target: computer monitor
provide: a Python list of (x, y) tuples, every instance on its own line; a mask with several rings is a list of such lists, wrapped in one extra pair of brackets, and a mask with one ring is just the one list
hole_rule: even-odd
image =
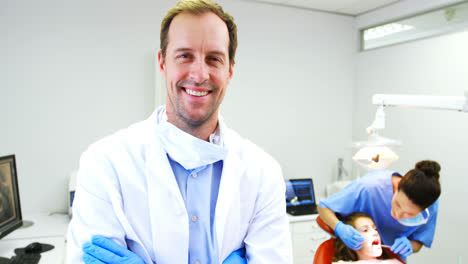
[(292, 179), (286, 180), (286, 206), (287, 212), (293, 215), (298, 215), (313, 214), (317, 213), (316, 201), (314, 193), (313, 182), (311, 178), (303, 178), (301, 179)]
[(22, 218), (20, 204), (17, 176), (15, 157), (13, 154), (8, 156), (0, 157), (0, 239), (21, 226), (22, 224)]

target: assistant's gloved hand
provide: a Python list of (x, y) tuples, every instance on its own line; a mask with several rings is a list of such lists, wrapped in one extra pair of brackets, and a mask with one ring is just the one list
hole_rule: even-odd
[(339, 221), (335, 227), (335, 234), (344, 242), (346, 246), (353, 250), (357, 250), (361, 248), (364, 241), (365, 240), (361, 235), (355, 228), (350, 225), (346, 225), (341, 221)]
[(247, 264), (247, 261), (245, 257), (245, 248), (241, 248), (237, 250), (232, 252), (223, 262), (223, 264)]
[(411, 243), (409, 239), (405, 237), (400, 237), (396, 239), (395, 240), (393, 244), (390, 249), (390, 250), (396, 254), (398, 254), (402, 255), (406, 257), (412, 254), (413, 252), (412, 244)]
[(104, 263), (109, 264), (145, 264), (143, 260), (137, 255), (131, 251), (108, 238), (98, 235), (92, 237), (91, 243), (85, 243), (82, 248), (85, 253), (83, 256), (83, 261), (87, 264), (100, 264)]

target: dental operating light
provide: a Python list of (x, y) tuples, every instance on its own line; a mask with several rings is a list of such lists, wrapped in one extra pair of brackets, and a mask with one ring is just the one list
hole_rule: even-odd
[(377, 131), (385, 129), (385, 118), (384, 107), (401, 107), (458, 111), (463, 112), (468, 112), (468, 90), (465, 90), (465, 96), (440, 96), (418, 95), (381, 94), (373, 95), (372, 103), (378, 106), (375, 118), (372, 124), (366, 130), (368, 134), (368, 141), (356, 142), (352, 146), (358, 149), (353, 158), (358, 164), (367, 169), (381, 169), (386, 168), (399, 158), (391, 149), (402, 145), (401, 141), (386, 138), (378, 135)]
[(368, 141), (354, 142), (353, 147), (359, 149), (353, 157), (353, 160), (366, 169), (381, 169), (386, 168), (395, 161), (398, 160), (397, 154), (393, 152), (392, 148), (402, 145), (400, 141), (387, 138), (378, 135), (377, 131), (381, 130), (385, 128), (385, 119), (384, 106), (379, 104), (373, 123), (366, 130), (368, 134)]

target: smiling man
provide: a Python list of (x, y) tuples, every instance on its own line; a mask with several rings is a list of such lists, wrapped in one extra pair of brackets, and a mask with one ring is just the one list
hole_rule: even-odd
[(186, 12), (180, 14), (173, 18), (168, 35), (170, 44), (158, 52), (159, 66), (166, 79), (167, 91), (167, 103), (166, 110), (169, 122), (186, 132), (203, 140), (208, 140), (209, 135), (215, 130), (218, 122), (218, 115), (219, 107), (223, 99), (228, 85), (232, 77), (234, 61), (230, 61), (229, 52), (229, 36), (227, 26), (216, 14), (209, 12), (202, 14), (193, 14)]
[(161, 49), (158, 53), (159, 69), (165, 78), (167, 91), (166, 105), (158, 108), (149, 119), (135, 124), (93, 144), (81, 157), (73, 209), (73, 215), (68, 234), (67, 263), (125, 263), (130, 264), (163, 263), (292, 263), (292, 252), (284, 199), (285, 188), (280, 166), (271, 156), (227, 127), (218, 112), (233, 74), (235, 53), (237, 45), (237, 29), (232, 17), (217, 4), (206, 0), (183, 0), (168, 12), (161, 25)]

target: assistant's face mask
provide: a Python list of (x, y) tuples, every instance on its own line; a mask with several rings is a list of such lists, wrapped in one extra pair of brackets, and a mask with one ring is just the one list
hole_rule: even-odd
[(414, 217), (413, 218), (403, 219), (399, 219), (398, 222), (403, 225), (408, 226), (417, 226), (425, 224), (428, 222), (430, 214), (428, 208), (425, 208), (427, 209), (423, 211)]

